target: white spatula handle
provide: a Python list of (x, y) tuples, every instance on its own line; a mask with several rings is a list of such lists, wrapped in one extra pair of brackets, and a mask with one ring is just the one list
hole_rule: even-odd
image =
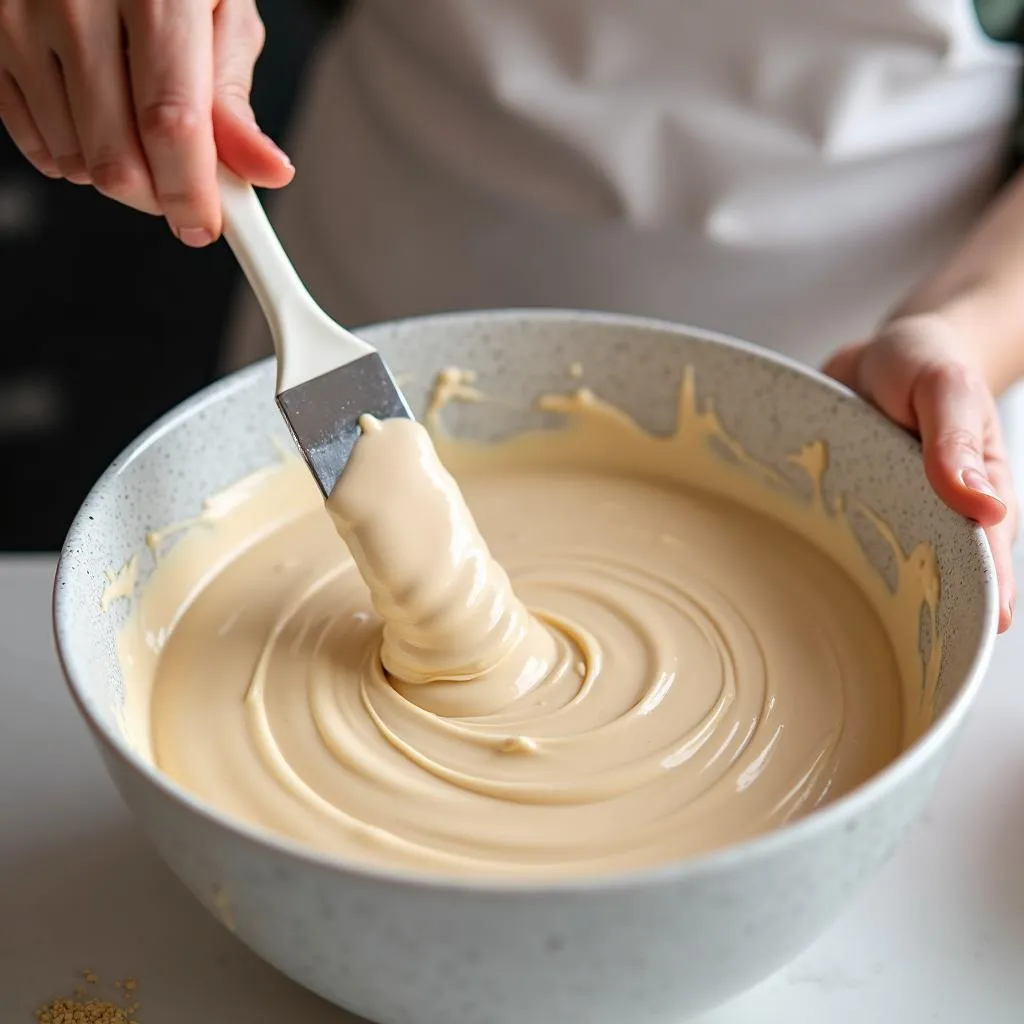
[(372, 348), (346, 331), (329, 318), (314, 301), (292, 265), (252, 187), (221, 164), (218, 174), (224, 223), (224, 236), (237, 258), (258, 300), (271, 329), (278, 361), (277, 392), (282, 392), (371, 352)]

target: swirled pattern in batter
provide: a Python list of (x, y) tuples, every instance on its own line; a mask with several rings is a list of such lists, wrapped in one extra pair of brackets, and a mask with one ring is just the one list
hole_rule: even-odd
[[(577, 875), (663, 862), (760, 833), (857, 786), (898, 754), (902, 740), (900, 672), (887, 634), (867, 597), (843, 570), (811, 543), (767, 516), (670, 481), (520, 459), (505, 464), (499, 452), (458, 476), (461, 491), (514, 594), (531, 612), (532, 640), (512, 648), (527, 656), (511, 666), (484, 642), (475, 665), (495, 685), (482, 687), (444, 670), (450, 636), (436, 593), (399, 585), (377, 607), (299, 465), (285, 465), (275, 481), (175, 548), (152, 580), (150, 617), (175, 620), (155, 662), (151, 721), (154, 758), (164, 771), (215, 806), (322, 850), (421, 870), (525, 877)], [(391, 554), (396, 567), (414, 564), (417, 544), (438, 541), (437, 522), (421, 533), (407, 532)], [(481, 608), (482, 636), (507, 636), (516, 611), (507, 604)], [(424, 566), (453, 563), (455, 548), (419, 551), (421, 586), (437, 587)], [(465, 592), (479, 596), (488, 581), (485, 561), (471, 557)], [(411, 660), (434, 669), (401, 686), (385, 672)], [(362, 570), (389, 555), (382, 533), (356, 554)], [(413, 605), (420, 610), (391, 635), (390, 659), (380, 609), (394, 622)], [(414, 530), (422, 500), (390, 508)], [(369, 520), (349, 507), (349, 526)], [(543, 652), (523, 673), (530, 651)]]

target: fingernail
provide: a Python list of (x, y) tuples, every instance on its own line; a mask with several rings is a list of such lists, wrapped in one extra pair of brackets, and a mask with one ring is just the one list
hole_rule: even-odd
[(973, 467), (962, 470), (961, 479), (965, 487), (971, 490), (995, 500), (1005, 507), (1005, 503), (993, 487), (985, 475)]
[(212, 234), (204, 228), (182, 228), (177, 230), (176, 234), (181, 242), (190, 247), (200, 248), (209, 245), (213, 240)]

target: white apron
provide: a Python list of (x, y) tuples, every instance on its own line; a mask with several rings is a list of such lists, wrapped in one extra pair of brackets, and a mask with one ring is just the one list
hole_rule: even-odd
[[(440, 310), (517, 306), (590, 308), (657, 316), (733, 334), (818, 365), (835, 346), (866, 335), (913, 284), (960, 242), (996, 188), (1018, 100), (1019, 51), (985, 37), (969, 0), (363, 0), (327, 41), (312, 74), (292, 148), (299, 174), (273, 207), (282, 238), (313, 293), (337, 319), (349, 325)], [(270, 352), (269, 339), (254, 303), (248, 299), (228, 348), (233, 367)]]

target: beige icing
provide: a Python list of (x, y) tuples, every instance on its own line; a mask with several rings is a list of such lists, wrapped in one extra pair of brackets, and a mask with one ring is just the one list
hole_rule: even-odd
[[(437, 429), (437, 410), (450, 399), (485, 400), (463, 373), (443, 374), (431, 419), (443, 470), (422, 426), (405, 421), (369, 422), (330, 506), (355, 560), (340, 541), (304, 465), (291, 458), (217, 497), (159, 562), (120, 638), (132, 738), (183, 786), (227, 812), (326, 852), (425, 871), (529, 878), (586, 874), (664, 862), (761, 833), (850, 790), (884, 766), (927, 722), (942, 652), (933, 624), (938, 588), (934, 556), (925, 545), (906, 555), (884, 523), (858, 507), (891, 551), (896, 591), (869, 565), (838, 498), (825, 499), (826, 448), (812, 443), (792, 459), (812, 494), (752, 459), (726, 434), (711, 406), (697, 404), (692, 373), (685, 376), (676, 434), (654, 438), (585, 390), (541, 400), (545, 408), (566, 414), (565, 427), (486, 446), (454, 442)], [(922, 607), (928, 610), (926, 656), (918, 648)]]

